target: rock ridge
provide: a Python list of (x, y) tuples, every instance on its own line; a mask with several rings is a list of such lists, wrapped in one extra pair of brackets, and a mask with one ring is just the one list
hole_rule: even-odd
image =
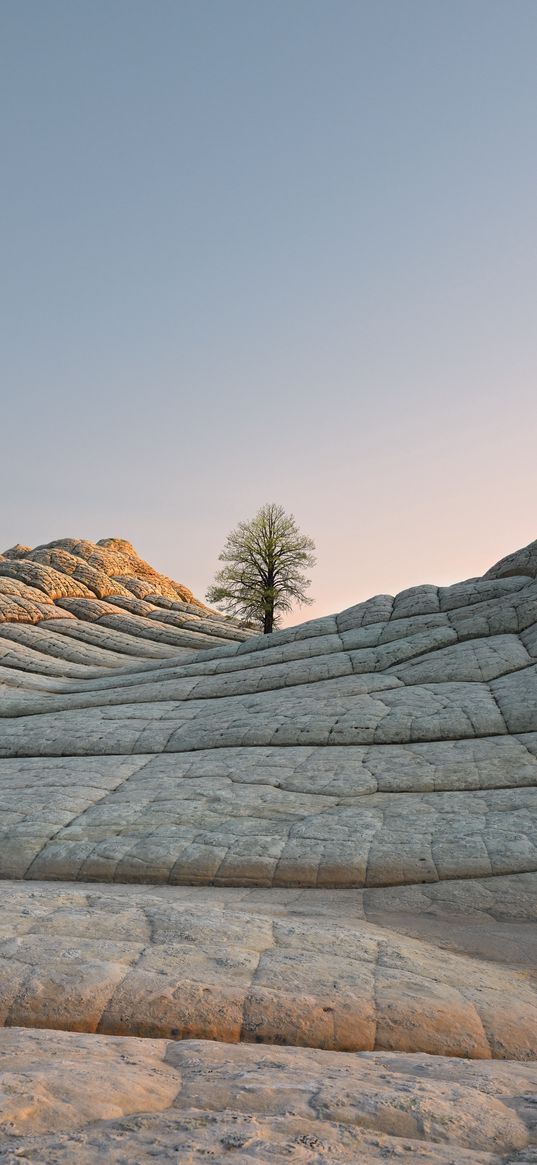
[(37, 548), (14, 546), (0, 560), (0, 1165), (28, 1158), (42, 1165), (135, 1161), (247, 1163), (291, 1160), (310, 1165), (376, 1165), (387, 1158), (431, 1165), (536, 1165), (537, 1153), (537, 541), (501, 560), (483, 576), (447, 587), (417, 586), (263, 637), (205, 607), (188, 589), (153, 570), (123, 539), (62, 539)]

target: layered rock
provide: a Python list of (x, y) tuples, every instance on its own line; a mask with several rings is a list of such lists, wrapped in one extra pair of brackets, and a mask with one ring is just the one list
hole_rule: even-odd
[[(128, 541), (109, 538), (96, 543), (68, 538), (35, 548), (17, 545), (0, 555), (0, 624), (43, 624), (41, 636), (10, 633), (5, 626), (2, 633), (14, 642), (64, 659), (66, 663), (72, 660), (71, 639), (83, 643), (86, 649), (76, 661), (81, 666), (113, 666), (124, 661), (124, 655), (159, 659), (175, 654), (178, 648), (191, 650), (214, 643), (245, 639), (248, 634), (240, 625), (205, 606), (187, 588), (160, 574), (138, 556)], [(28, 669), (40, 671), (39, 660), (30, 655)], [(67, 636), (67, 642), (50, 639), (51, 634)]]
[(47, 1165), (92, 1165), (96, 1162), (147, 1165), (157, 1159), (167, 1165), (201, 1165), (206, 1162), (300, 1162), (304, 1165), (357, 1165), (384, 1165), (386, 1160), (402, 1160), (417, 1165), (530, 1165), (534, 1160), (535, 1115), (531, 1099), (537, 1088), (537, 1066), (381, 1053), (353, 1056), (293, 1048), (232, 1046), (206, 1041), (171, 1042), (11, 1030), (4, 1033), (0, 1054), (3, 1089), (0, 1098), (0, 1130), (8, 1128), (0, 1154), (2, 1165), (17, 1165), (23, 1157)]
[[(32, 550), (17, 546), (0, 558), (0, 875), (3, 879), (0, 1020), (6, 1026), (8, 1097), (0, 1162), (15, 1160), (34, 1146), (41, 1161), (68, 1161), (76, 1137), (78, 1160), (146, 1160), (153, 1137), (162, 1160), (222, 1160), (379, 1161), (389, 1155), (423, 1162), (527, 1162), (537, 1159), (531, 1102), (537, 1056), (537, 543), (503, 560), (483, 577), (450, 587), (417, 586), (395, 597), (380, 595), (339, 614), (260, 638), (202, 605), (186, 589), (155, 573), (121, 540), (86, 543), (69, 539)], [(84, 1091), (88, 1075), (105, 1079), (120, 1056), (132, 1066), (107, 1110), (102, 1087)], [(16, 1061), (8, 1027), (24, 1028)], [(333, 1085), (331, 1103), (316, 1102), (329, 1075)], [(206, 1096), (203, 1081), (216, 1075), (218, 1088)], [(52, 1073), (53, 1088), (43, 1091), (44, 1072)], [(40, 1100), (26, 1108), (32, 1087)]]

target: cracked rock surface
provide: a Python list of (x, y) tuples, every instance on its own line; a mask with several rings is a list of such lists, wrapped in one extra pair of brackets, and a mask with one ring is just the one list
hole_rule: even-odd
[(123, 540), (62, 540), (34, 550), (18, 546), (0, 555), (0, 1163), (67, 1162), (223, 1161), (376, 1162), (386, 1159), (454, 1163), (537, 1163), (537, 542), (502, 560), (483, 577), (449, 587), (425, 586), (374, 598), (339, 614), (261, 637), (199, 603), (189, 590), (152, 570)]
[(336, 1163), (364, 1162), (375, 1165), (388, 1159), (430, 1165), (493, 1165), (534, 1163), (535, 1107), (530, 1100), (537, 1087), (536, 1066), (381, 1053), (355, 1055), (276, 1047), (229, 1046), (215, 1042), (124, 1039), (12, 1029), (5, 1034), (0, 1053), (3, 1088), (0, 1097), (0, 1129), (8, 1131), (0, 1145), (0, 1161), (5, 1165), (25, 1160), (51, 1165), (136, 1162), (199, 1163), (209, 1161)]

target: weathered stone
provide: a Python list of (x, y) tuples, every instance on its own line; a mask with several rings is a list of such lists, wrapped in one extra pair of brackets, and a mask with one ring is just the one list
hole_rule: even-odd
[(502, 561), (483, 577), (449, 587), (413, 587), (394, 598), (382, 595), (332, 616), (260, 638), (203, 605), (185, 588), (151, 570), (121, 539), (92, 543), (67, 539), (32, 550), (18, 545), (0, 557), (0, 879), (0, 1163), (36, 1162), (219, 1161), (379, 1162), (387, 1158), (451, 1165), (528, 1165), (537, 1159), (536, 1093), (537, 1029), (537, 542)]
[(313, 1165), (325, 1163), (379, 1165), (388, 1158), (424, 1165), (500, 1165), (534, 1161), (535, 1119), (531, 1099), (537, 1088), (536, 1066), (380, 1053), (353, 1055), (291, 1048), (232, 1046), (206, 1041), (169, 1042), (13, 1029), (4, 1033), (0, 1047), (0, 1163), (14, 1165), (22, 1159), (52, 1165), (136, 1162), (141, 1165), (154, 1161), (199, 1165), (206, 1160), (251, 1162), (298, 1161)]

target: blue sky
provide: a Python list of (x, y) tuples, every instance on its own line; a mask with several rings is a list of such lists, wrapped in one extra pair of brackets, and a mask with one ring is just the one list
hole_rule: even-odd
[(127, 538), (155, 565), (204, 594), (228, 530), (269, 499), (282, 503), (316, 541), (315, 612), (326, 613), (372, 593), (477, 574), (498, 557), (537, 536), (535, 435), (537, 351), (537, 4), (532, 0), (325, 0), (173, 0), (4, 0), (0, 4), (0, 121), (3, 174), (0, 193), (2, 426), (0, 548), (66, 536)]

